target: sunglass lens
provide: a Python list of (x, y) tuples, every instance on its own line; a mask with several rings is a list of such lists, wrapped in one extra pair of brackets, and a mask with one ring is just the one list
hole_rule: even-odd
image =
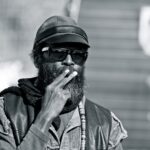
[(67, 54), (64, 52), (55, 51), (51, 51), (50, 54), (50, 60), (53, 61), (60, 61), (64, 60)]
[(87, 53), (72, 53), (72, 58), (74, 62), (80, 65), (84, 64), (87, 58)]

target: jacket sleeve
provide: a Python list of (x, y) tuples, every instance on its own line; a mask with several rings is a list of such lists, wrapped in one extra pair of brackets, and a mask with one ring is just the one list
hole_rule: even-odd
[(5, 112), (4, 111), (3, 103), (3, 99), (4, 98), (0, 97), (0, 150), (31, 150), (35, 149), (38, 150), (42, 150), (46, 149), (49, 138), (43, 133), (33, 124), (30, 128), (23, 140), (20, 144), (21, 145), (16, 146), (15, 137), (14, 139), (12, 128), (11, 130), (10, 122), (6, 116)]
[(127, 132), (124, 128), (121, 122), (116, 116), (113, 112), (111, 112), (112, 122), (112, 128), (110, 134), (109, 145), (108, 150), (123, 150), (123, 148), (121, 143), (126, 137), (127, 139), (128, 134), (127, 136)]

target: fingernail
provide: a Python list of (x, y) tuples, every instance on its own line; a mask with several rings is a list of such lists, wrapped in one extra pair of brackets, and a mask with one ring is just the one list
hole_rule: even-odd
[(67, 69), (66, 68), (65, 73), (69, 73), (69, 69)]
[(76, 76), (78, 74), (77, 71), (74, 71), (73, 74), (73, 76)]

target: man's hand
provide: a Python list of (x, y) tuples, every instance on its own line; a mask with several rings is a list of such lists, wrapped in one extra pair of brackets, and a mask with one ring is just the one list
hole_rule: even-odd
[(69, 70), (66, 70), (54, 80), (51, 84), (46, 87), (46, 91), (44, 97), (44, 98), (41, 105), (41, 110), (37, 117), (35, 121), (35, 123), (44, 133), (46, 129), (47, 131), (48, 126), (52, 123), (53, 119), (58, 116), (63, 109), (67, 101), (71, 96), (70, 92), (66, 89), (64, 89), (65, 85), (74, 78), (77, 74), (77, 72), (75, 71), (68, 76), (67, 75), (69, 72)]

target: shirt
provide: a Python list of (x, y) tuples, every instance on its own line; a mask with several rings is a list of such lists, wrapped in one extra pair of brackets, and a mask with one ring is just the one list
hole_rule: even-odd
[[(79, 112), (78, 107), (77, 107), (63, 132), (61, 138), (59, 136), (53, 125), (51, 125), (49, 129), (49, 133), (47, 135), (43, 133), (33, 124), (32, 125), (29, 129), (28, 133), (27, 134), (21, 143), (18, 148), (20, 150), (24, 150), (29, 149), (27, 150), (32, 150), (32, 149), (29, 143), (35, 144), (34, 145), (34, 149), (39, 150), (80, 150), (81, 138), (81, 127), (80, 129), (81, 124)], [(1, 98), (0, 101), (0, 121), (1, 119), (0, 126), (0, 147), (5, 150), (7, 149), (11, 150), (13, 149), (15, 150), (16, 148), (15, 142), (13, 136), (10, 125), (10, 123), (5, 114), (3, 106), (3, 98)], [(122, 148), (121, 141), (127, 137), (127, 133), (123, 126), (121, 122), (115, 115), (112, 111), (111, 113), (112, 119), (112, 127), (110, 135), (109, 146), (109, 150), (122, 150)], [(67, 117), (67, 116), (68, 115), (64, 116)]]

